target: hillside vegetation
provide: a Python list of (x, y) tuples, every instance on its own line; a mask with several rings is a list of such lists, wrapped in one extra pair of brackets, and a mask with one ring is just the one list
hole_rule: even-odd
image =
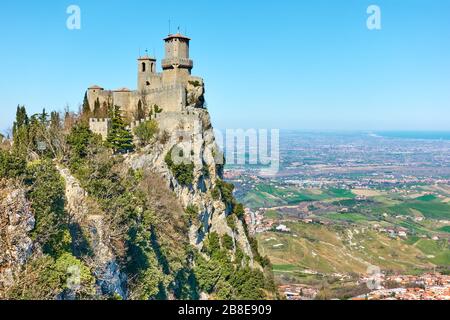
[[(105, 142), (89, 130), (87, 115), (66, 113), (63, 118), (57, 113), (40, 113), (29, 118), (24, 107), (18, 107), (11, 143), (5, 142), (0, 150), (0, 206), (5, 207), (1, 219), (2, 230), (10, 225), (11, 234), (1, 233), (0, 252), (16, 252), (11, 256), (0, 256), (0, 298), (13, 299), (197, 299), (257, 299), (272, 298), (276, 295), (270, 265), (258, 252), (256, 242), (247, 235), (241, 208), (220, 178), (221, 168), (217, 167), (218, 176), (207, 168), (179, 167), (169, 163), (164, 168), (168, 174), (162, 175), (149, 167), (133, 167), (131, 160), (141, 157), (167, 158), (163, 150), (171, 150), (174, 146), (169, 144), (176, 138), (157, 130), (154, 123), (147, 130), (141, 130), (146, 142), (136, 146), (117, 107), (111, 108), (113, 128)], [(202, 208), (210, 206), (209, 202), (185, 203), (188, 198), (209, 199), (224, 210), (205, 220), (202, 215)], [(202, 191), (192, 188), (193, 184), (206, 179), (209, 185), (217, 185), (213, 190), (205, 187)], [(16, 206), (11, 205), (12, 196), (20, 193), (24, 194)], [(12, 215), (22, 217), (15, 226), (10, 223)], [(221, 226), (219, 217), (225, 216), (225, 225)], [(16, 239), (11, 245), (10, 237)]]

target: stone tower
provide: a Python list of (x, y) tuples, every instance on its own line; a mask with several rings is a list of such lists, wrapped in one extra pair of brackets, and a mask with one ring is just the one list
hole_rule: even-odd
[(162, 61), (162, 65), (164, 77), (164, 81), (166, 84), (171, 83), (183, 82), (190, 76), (193, 65), (193, 61), (189, 57), (189, 44), (191, 39), (178, 33), (179, 34), (170, 35), (164, 39), (165, 43), (165, 57)]
[(138, 58), (138, 91), (142, 91), (153, 88), (158, 85), (161, 83), (154, 83), (157, 77), (156, 70), (156, 59), (152, 57), (146, 56)]

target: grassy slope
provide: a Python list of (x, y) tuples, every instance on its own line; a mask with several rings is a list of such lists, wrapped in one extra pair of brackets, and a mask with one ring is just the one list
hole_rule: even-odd
[[(354, 234), (353, 227), (347, 227), (353, 234), (350, 240), (347, 229), (336, 226), (307, 225), (293, 222), (290, 226), (297, 237), (285, 234), (267, 233), (259, 236), (261, 251), (270, 257), (274, 265), (275, 274), (299, 275), (302, 270), (309, 269), (324, 273), (338, 272), (343, 273), (355, 272), (360, 273), (366, 272), (368, 264), (373, 264), (386, 270), (407, 271), (413, 272), (417, 269), (429, 268), (435, 265), (450, 265), (450, 251), (449, 247), (430, 240), (412, 236), (405, 240), (390, 238), (386, 235), (367, 230), (364, 234)], [(360, 230), (364, 226), (375, 223), (382, 213), (388, 213), (391, 217), (384, 221), (376, 222), (388, 226), (403, 226), (415, 233), (429, 235), (435, 228), (436, 219), (450, 219), (450, 203), (441, 202), (435, 195), (426, 195), (408, 199), (399, 194), (374, 195), (371, 203), (363, 203), (356, 207), (355, 195), (346, 190), (324, 190), (317, 192), (292, 188), (278, 188), (260, 184), (256, 189), (248, 194), (247, 199), (258, 207), (262, 203), (266, 206), (287, 205), (304, 201), (322, 201), (344, 206), (356, 208), (356, 212), (341, 214), (330, 212), (324, 216), (339, 223), (343, 221), (357, 225)], [(394, 219), (395, 215), (424, 216), (427, 220), (420, 223), (409, 220)], [(449, 227), (440, 227), (439, 232), (450, 232)], [(370, 214), (358, 212), (362, 207), (369, 210)]]
[[(357, 272), (362, 273), (366, 272), (368, 264), (372, 264), (385, 269), (403, 271), (411, 270), (415, 268), (423, 268), (432, 267), (432, 262), (438, 262), (433, 259), (427, 259), (421, 248), (409, 244), (403, 240), (392, 239), (384, 235), (369, 231), (361, 233), (361, 229), (357, 230), (344, 231), (336, 228), (317, 225), (309, 225), (298, 223), (293, 223), (289, 225), (298, 237), (286, 234), (266, 233), (259, 236), (259, 241), (262, 252), (270, 257), (274, 265), (275, 273), (294, 272), (309, 269), (324, 273), (338, 272), (343, 273)], [(283, 244), (282, 248), (273, 246), (278, 244)]]

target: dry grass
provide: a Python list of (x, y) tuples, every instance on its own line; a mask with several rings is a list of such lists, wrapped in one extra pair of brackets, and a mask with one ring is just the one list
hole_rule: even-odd
[(376, 190), (360, 189), (355, 189), (351, 192), (358, 196), (370, 197), (381, 196), (382, 194), (382, 193)]

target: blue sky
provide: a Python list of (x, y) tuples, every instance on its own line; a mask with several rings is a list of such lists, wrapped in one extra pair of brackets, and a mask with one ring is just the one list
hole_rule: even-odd
[[(163, 52), (162, 38), (168, 34), (168, 20), (172, 20), (172, 32), (179, 25), (192, 38), (191, 55), (195, 62), (194, 74), (205, 78), (208, 104), (217, 128), (270, 128), (316, 130), (450, 130), (450, 1), (446, 0), (297, 0), (261, 1), (213, 0), (177, 1), (103, 0), (41, 1), (7, 0), (0, 3), (0, 32), (1, 36), (0, 65), (1, 74), (0, 127), (3, 131), (11, 125), (17, 104), (25, 104), (32, 114), (43, 108), (61, 110), (67, 105), (76, 110), (88, 85), (98, 84), (106, 88), (136, 87), (136, 57), (147, 48), (161, 60)], [(382, 15), (382, 30), (370, 31), (366, 28), (367, 7), (372, 4), (380, 5)], [(66, 28), (66, 8), (74, 3), (81, 8), (81, 30), (71, 31)]]

